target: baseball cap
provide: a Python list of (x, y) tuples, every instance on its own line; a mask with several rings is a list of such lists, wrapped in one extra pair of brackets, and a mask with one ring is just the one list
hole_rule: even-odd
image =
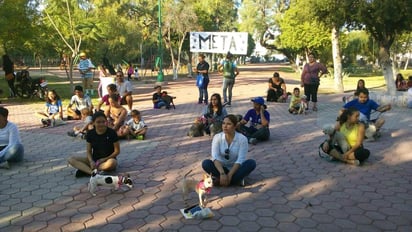
[(82, 52), (78, 55), (81, 57), (85, 57), (86, 55), (86, 53), (84, 52)]
[(256, 97), (250, 100), (253, 102), (261, 105), (266, 105), (263, 103), (265, 103), (263, 98), (261, 97)]

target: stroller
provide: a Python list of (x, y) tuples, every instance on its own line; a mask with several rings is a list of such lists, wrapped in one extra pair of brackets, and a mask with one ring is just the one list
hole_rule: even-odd
[(48, 90), (47, 85), (48, 85), (47, 81), (43, 78), (38, 78), (32, 79), (30, 76), (29, 71), (26, 69), (16, 73), (16, 81), (15, 85), (16, 93), (19, 97), (24, 98), (30, 98), (36, 96), (40, 99), (43, 100)]

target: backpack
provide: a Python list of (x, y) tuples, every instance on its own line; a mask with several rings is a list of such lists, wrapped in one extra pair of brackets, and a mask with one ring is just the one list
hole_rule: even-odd
[(234, 73), (233, 62), (231, 61), (225, 61), (224, 65), (223, 66), (223, 77), (228, 78), (229, 78), (233, 79), (234, 77)]

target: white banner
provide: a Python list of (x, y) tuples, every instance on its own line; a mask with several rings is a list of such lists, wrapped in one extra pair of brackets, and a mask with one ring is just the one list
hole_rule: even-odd
[(190, 32), (190, 52), (215, 53), (224, 53), (231, 52), (232, 54), (245, 55), (247, 54), (248, 38), (247, 32)]

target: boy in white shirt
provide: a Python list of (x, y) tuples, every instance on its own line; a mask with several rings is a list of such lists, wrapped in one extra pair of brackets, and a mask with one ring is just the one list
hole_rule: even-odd
[(131, 112), (131, 116), (132, 118), (130, 120), (126, 122), (126, 124), (121, 127), (118, 133), (119, 138), (120, 137), (126, 137), (130, 136), (139, 140), (144, 140), (145, 136), (146, 133), (148, 128), (143, 119), (139, 111), (137, 110), (132, 110)]

